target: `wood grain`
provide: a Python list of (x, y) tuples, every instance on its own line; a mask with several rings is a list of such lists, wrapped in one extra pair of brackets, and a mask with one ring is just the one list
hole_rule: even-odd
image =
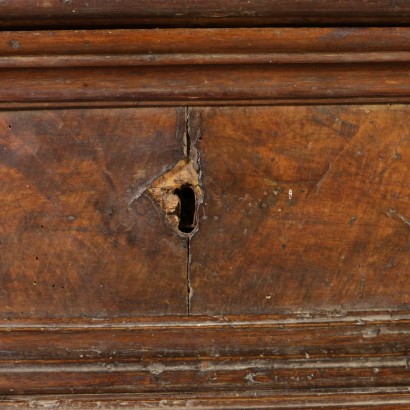
[(290, 394), (286, 391), (275, 391), (274, 394), (266, 392), (241, 393), (235, 392), (190, 393), (158, 394), (101, 394), (97, 396), (91, 395), (61, 395), (19, 396), (2, 400), (1, 405), (6, 409), (44, 408), (55, 409), (95, 409), (112, 410), (124, 407), (128, 409), (164, 409), (187, 408), (202, 409), (206, 408), (225, 409), (247, 409), (251, 408), (266, 409), (314, 409), (318, 408), (333, 410), (345, 409), (352, 410), (380, 409), (385, 410), (409, 409), (410, 403), (410, 398), (406, 388), (388, 389), (382, 389), (342, 390), (334, 389), (327, 392), (307, 392), (297, 391)]
[[(255, 58), (260, 54), (286, 56), (290, 54), (299, 56), (302, 63), (304, 54), (322, 53), (316, 59), (325, 58), (328, 54), (341, 53), (341, 57), (347, 53), (379, 53), (385, 56), (389, 53), (410, 51), (410, 29), (405, 27), (389, 27), (361, 28), (357, 27), (341, 28), (331, 27), (327, 28), (267, 28), (221, 29), (169, 29), (153, 30), (145, 29), (90, 30), (18, 31), (0, 31), (0, 56), (5, 57), (30, 57), (33, 65), (41, 63), (41, 58), (57, 56), (66, 57), (67, 65), (78, 56), (101, 57), (101, 64), (108, 63), (114, 56), (145, 56), (147, 65), (161, 64), (160, 56), (175, 55), (175, 59), (180, 58), (183, 64), (183, 56), (196, 57), (208, 55), (217, 61), (223, 55), (242, 55), (243, 59), (248, 55)], [(3, 66), (7, 61), (4, 57), (0, 62)]]
[(363, 313), (352, 315), (342, 315), (304, 318), (291, 315), (283, 318), (250, 316), (217, 318), (207, 317), (156, 318), (144, 319), (127, 318), (94, 321), (89, 319), (42, 321), (2, 321), (0, 328), (0, 340), (2, 348), (2, 357), (0, 361), (0, 391), (2, 395), (37, 394), (100, 393), (149, 393), (154, 396), (165, 391), (169, 394), (209, 394), (212, 398), (212, 392), (243, 395), (253, 391), (254, 398), (274, 392), (295, 399), (298, 394), (307, 394), (310, 389), (332, 389), (334, 394), (339, 390), (373, 388), (373, 393), (406, 389), (408, 384), (409, 314), (399, 313), (381, 314)]
[(283, 65), (270, 67), (266, 65), (246, 67), (234, 66), (202, 66), (198, 68), (186, 66), (177, 69), (169, 67), (150, 67), (132, 68), (122, 67), (114, 69), (107, 68), (59, 69), (29, 69), (19, 70), (3, 69), (2, 74), (2, 86), (0, 90), (0, 103), (11, 104), (16, 102), (35, 103), (41, 106), (47, 103), (53, 103), (57, 106), (64, 102), (116, 102), (120, 101), (158, 103), (158, 101), (167, 101), (173, 104), (185, 105), (192, 101), (205, 103), (211, 99), (221, 105), (226, 101), (241, 101), (246, 100), (250, 103), (255, 99), (259, 105), (261, 100), (270, 103), (286, 99), (297, 102), (315, 100), (360, 99), (369, 101), (373, 99), (392, 100), (410, 97), (410, 64), (331, 65)]
[(294, 311), (376, 309), (405, 309), (410, 306), (408, 287), (410, 261), (409, 254), (410, 203), (409, 166), (410, 144), (406, 124), (409, 113), (409, 106), (379, 106), (249, 107), (192, 109), (190, 136), (198, 143), (205, 196), (198, 234), (193, 237), (191, 245), (191, 311), (195, 314), (285, 313)]
[(186, 313), (186, 256), (185, 241), (169, 228), (148, 196), (138, 194), (145, 185), (183, 157), (182, 140), (184, 129), (184, 109), (140, 109), (13, 111), (0, 113), (0, 180), (1, 200), (0, 241), (1, 279), (0, 317), (76, 317), (80, 316), (105, 317), (122, 315)]
[[(0, 208), (0, 408), (100, 409), (136, 408), (245, 408), (410, 409), (409, 380), (410, 333), (409, 252), (409, 140), (407, 126), (410, 97), (410, 6), (406, 0), (250, 0), (194, 1), (3, 0), (0, 6), (0, 39)], [(190, 240), (179, 237), (169, 225), (146, 189), (181, 160), (194, 160), (199, 153), (202, 189), (206, 198), (199, 211), (199, 229)], [(350, 25), (397, 25), (403, 27), (354, 27)], [(145, 31), (142, 27), (164, 27)]]
[(346, 0), (272, 0), (194, 0), (188, 2), (181, 0), (165, 1), (159, 0), (121, 0), (114, 2), (108, 2), (101, 0), (69, 0), (65, 1), (53, 0), (3, 0), (0, 6), (0, 27), (77, 27), (170, 26), (223, 26), (296, 25), (303, 26), (315, 24), (320, 25), (404, 25), (410, 22), (410, 6), (406, 0), (358, 0), (354, 2)]
[(344, 28), (266, 29), (132, 30), (114, 30), (22, 32), (0, 32), (0, 66), (2, 70), (2, 86), (0, 90), (0, 106), (9, 109), (21, 105), (41, 107), (48, 106), (104, 104), (152, 105), (233, 104), (267, 104), (289, 102), (293, 103), (346, 101), (353, 102), (401, 102), (410, 100), (410, 28)]

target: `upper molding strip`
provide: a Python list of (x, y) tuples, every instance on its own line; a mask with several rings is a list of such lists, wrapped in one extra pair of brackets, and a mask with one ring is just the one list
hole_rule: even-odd
[(0, 90), (0, 107), (85, 105), (164, 104), (172, 105), (217, 104), (242, 104), (364, 102), (407, 102), (410, 98), (410, 28), (254, 28), (250, 29), (199, 29), (52, 31), (18, 32), (0, 32), (0, 64), (2, 83)]
[(188, 2), (184, 0), (165, 1), (161, 0), (120, 0), (114, 1), (94, 0), (4, 0), (0, 2), (0, 28), (19, 28), (110, 27), (205, 27), (236, 27), (279, 26), (290, 25), (297, 26), (322, 25), (407, 25), (410, 21), (410, 3), (406, 0), (270, 0), (192, 0)]
[(0, 68), (19, 67), (58, 67), (125, 66), (201, 65), (230, 64), (238, 65), (255, 64), (326, 63), (410, 62), (410, 28), (251, 28), (249, 29), (209, 29), (113, 30), (38, 31), (27, 32), (17, 31), (0, 32)]

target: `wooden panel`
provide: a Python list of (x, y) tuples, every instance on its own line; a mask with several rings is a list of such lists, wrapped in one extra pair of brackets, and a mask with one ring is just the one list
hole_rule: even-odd
[[(155, 0), (103, 2), (96, 0), (7, 0), (0, 2), (0, 26), (12, 30), (0, 33), (0, 206), (0, 408), (311, 408), (382, 409), (410, 408), (409, 383), (410, 322), (409, 305), (409, 140), (406, 126), (410, 106), (386, 104), (410, 101), (410, 8), (405, 0), (339, 0), (238, 0), (170, 1)], [(188, 173), (196, 185), (197, 155), (202, 169), (198, 193), (200, 228), (182, 237), (173, 230), (174, 207), (165, 215), (149, 192), (161, 203), (164, 185)], [(319, 25), (323, 28), (181, 29), (142, 30), (131, 27), (235, 26), (242, 27), (279, 25)], [(346, 24), (396, 24), (404, 27), (346, 28)], [(139, 109), (137, 105), (179, 105), (185, 108)], [(20, 32), (16, 28), (49, 27), (52, 31)], [(94, 30), (54, 30), (70, 26), (98, 28)], [(191, 105), (215, 105), (220, 107), (184, 109)], [(121, 31), (99, 28), (121, 26)], [(341, 29), (323, 26), (340, 23)], [(241, 105), (275, 105), (250, 108)], [(384, 105), (356, 105), (370, 102)]]
[(0, 317), (74, 317), (83, 316), (102, 317), (123, 315), (182, 313), (186, 312), (186, 257), (185, 240), (169, 229), (149, 198), (138, 194), (145, 185), (183, 157), (182, 136), (184, 129), (184, 109), (156, 109), (66, 110), (0, 112), (0, 187), (1, 193), (0, 250), (1, 270)]
[(330, 0), (192, 0), (188, 2), (181, 0), (164, 1), (160, 0), (118, 0), (114, 2), (99, 0), (2, 0), (0, 7), (0, 27), (40, 27), (44, 26), (65, 27), (69, 26), (94, 27), (108, 26), (119, 27), (126, 25), (165, 26), (234, 26), (279, 25), (340, 24), (408, 24), (410, 17), (410, 6), (406, 0), (340, 0), (336, 1)]
[(191, 244), (191, 311), (195, 314), (283, 313), (292, 311), (376, 309), (403, 309), (410, 306), (410, 293), (408, 289), (410, 258), (409, 232), (410, 224), (410, 185), (409, 180), (410, 140), (407, 124), (410, 110), (408, 106), (382, 106), (250, 107), (193, 109), (190, 116), (190, 136), (197, 143), (201, 156), (201, 168), (206, 202), (200, 212), (200, 227)]

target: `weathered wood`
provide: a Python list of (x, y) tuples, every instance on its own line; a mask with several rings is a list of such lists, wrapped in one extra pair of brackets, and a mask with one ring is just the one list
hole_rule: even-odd
[(77, 393), (137, 392), (141, 393), (166, 391), (170, 394), (177, 392), (245, 392), (254, 391), (256, 395), (273, 390), (286, 391), (290, 399), (293, 390), (329, 388), (397, 388), (408, 384), (409, 314), (374, 314), (370, 312), (348, 316), (299, 318), (291, 315), (283, 318), (250, 316), (223, 318), (197, 317), (103, 320), (59, 320), (38, 322), (21, 320), (3, 321), (0, 327), (0, 340), (2, 348), (2, 357), (0, 361), (0, 394)]
[[(407, 120), (410, 98), (410, 7), (404, 0), (338, 1), (323, 0), (119, 1), (7, 0), (0, 2), (0, 28), (123, 27), (119, 30), (0, 31), (0, 201), (0, 408), (247, 408), (410, 409), (409, 386), (410, 319), (409, 266), (409, 144)], [(341, 24), (400, 24), (404, 27), (348, 28), (126, 29), (140, 27), (313, 25)], [(182, 189), (195, 193), (190, 213), (182, 210)], [(179, 233), (181, 214), (188, 222)], [(216, 107), (188, 108), (193, 105), (212, 105)]]
[(191, 311), (196, 314), (283, 313), (294, 311), (376, 309), (407, 309), (410, 305), (409, 281), (410, 269), (409, 231), (410, 227), (410, 179), (409, 169), (410, 141), (406, 124), (410, 113), (409, 106), (380, 105), (373, 106), (255, 107), (215, 108), (193, 109), (189, 118), (191, 138), (196, 141), (201, 157), (201, 172), (205, 194), (204, 204), (200, 211), (200, 227), (191, 244)]
[(186, 312), (186, 251), (185, 240), (169, 229), (148, 196), (142, 194), (147, 184), (184, 157), (183, 144), (185, 118), (184, 109), (146, 109), (15, 111), (0, 113), (0, 180), (1, 202), (0, 237), (1, 279), (0, 317), (76, 317), (81, 316), (102, 317), (143, 314), (177, 314)]
[(97, 396), (88, 395), (19, 396), (1, 401), (1, 405), (6, 409), (15, 408), (19, 409), (34, 408), (65, 409), (95, 409), (112, 410), (121, 408), (132, 409), (163, 409), (188, 408), (201, 409), (205, 408), (226, 409), (247, 409), (251, 408), (266, 409), (312, 409), (317, 408), (333, 410), (345, 409), (350, 410), (363, 410), (376, 408), (382, 410), (410, 409), (410, 397), (407, 388), (381, 389), (369, 389), (353, 390), (333, 389), (326, 392), (317, 392), (313, 391), (307, 392), (295, 391), (291, 394), (287, 391), (275, 391), (274, 394), (262, 391), (249, 393), (233, 392), (222, 392), (202, 393), (196, 392), (192, 394), (181, 393), (167, 394), (152, 393), (147, 395), (123, 394), (101, 394)]

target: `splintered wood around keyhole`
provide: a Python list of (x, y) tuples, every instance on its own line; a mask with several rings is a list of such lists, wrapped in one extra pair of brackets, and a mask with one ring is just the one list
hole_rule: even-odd
[(198, 206), (202, 201), (202, 191), (199, 184), (199, 176), (192, 163), (185, 160), (180, 160), (172, 169), (161, 176), (154, 181), (148, 191), (158, 203), (164, 212), (168, 221), (178, 233), (184, 235), (193, 233), (197, 226), (197, 210)]

